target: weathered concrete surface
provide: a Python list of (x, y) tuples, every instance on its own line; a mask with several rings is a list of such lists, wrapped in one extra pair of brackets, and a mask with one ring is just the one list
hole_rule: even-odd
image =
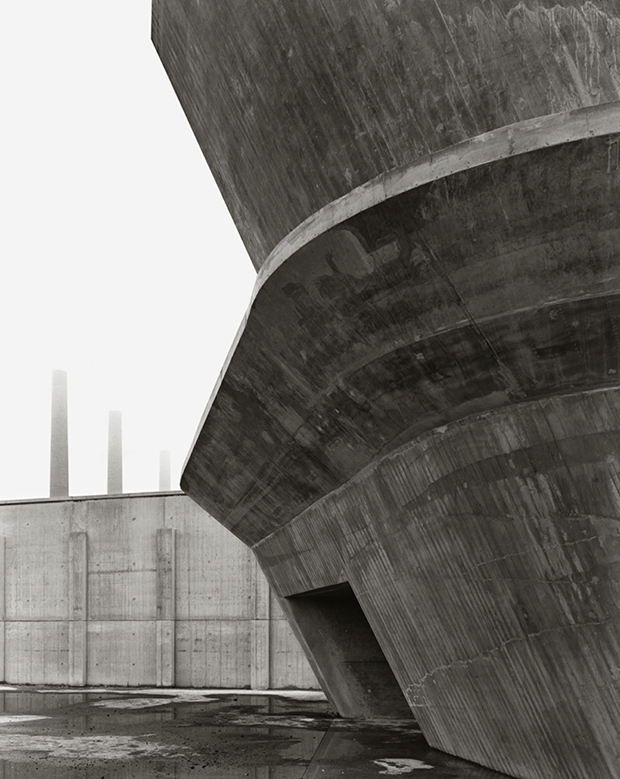
[[(542, 776), (617, 776), (620, 687), (616, 670), (620, 649), (620, 531), (618, 527), (620, 394), (615, 390), (523, 403), (514, 410), (474, 416), (432, 432), (374, 464), (258, 545), (257, 553), (279, 593), (286, 595), (343, 581), (349, 581), (430, 744), (519, 776), (531, 776), (533, 761)], [(299, 630), (312, 628), (299, 619)]]
[[(620, 662), (617, 523), (620, 516), (619, 356), (620, 174), (616, 160), (617, 135), (560, 145), (464, 171), (381, 203), (336, 226), (295, 253), (263, 283), (184, 473), (184, 488), (254, 548), (278, 595), (286, 597), (349, 581), (428, 742), (447, 751), (519, 777), (619, 777), (618, 669)], [(320, 667), (313, 624), (294, 615), (313, 661)], [(342, 674), (339, 681), (350, 699), (350, 684)]]
[(368, 0), (308, 0), (292, 3), (285, 0), (218, 2), (211, 0), (153, 0), (153, 40), (255, 265), (259, 267), (275, 245), (307, 217), (357, 186), (389, 170), (488, 131), (522, 120), (620, 100), (620, 15), (617, 0), (458, 0), (372, 2)]
[(249, 313), (245, 329), (196, 440), (196, 447), (183, 476), (183, 488), (248, 543), (255, 543), (355, 474), (360, 468), (431, 429), (474, 413), (560, 392), (586, 390), (618, 384), (617, 310), (620, 290), (620, 172), (615, 155), (620, 148), (615, 135), (564, 144), (466, 170), (378, 203), (310, 241), (265, 280)]
[(250, 551), (182, 493), (0, 503), (0, 606), (0, 677), (11, 683), (46, 684), (171, 685), (253, 688), (312, 687), (318, 686), (301, 650)]
[[(322, 0), (227, 4), (155, 0), (153, 39), (259, 271), (256, 294), (188, 458), (181, 485), (193, 498), (254, 549), (331, 699), (344, 713), (376, 711), (377, 699), (360, 684), (369, 661), (386, 661), (431, 745), (524, 779), (620, 779), (618, 520), (620, 516), (620, 3), (477, 0), (408, 3)], [(351, 656), (350, 621), (343, 619), (339, 638), (335, 602), (323, 599), (323, 589), (347, 585), (378, 643), (371, 657)]]

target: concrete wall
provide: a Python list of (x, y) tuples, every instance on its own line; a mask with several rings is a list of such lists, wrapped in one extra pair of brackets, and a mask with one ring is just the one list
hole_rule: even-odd
[(181, 492), (161, 494), (0, 503), (0, 676), (5, 682), (26, 684), (123, 685), (254, 688), (317, 687), (318, 683), (250, 551)]

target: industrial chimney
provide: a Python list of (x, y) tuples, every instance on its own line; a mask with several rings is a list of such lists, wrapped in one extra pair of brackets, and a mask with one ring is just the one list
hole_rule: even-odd
[(159, 471), (159, 491), (170, 491), (170, 452), (166, 450), (160, 450)]
[(109, 411), (108, 440), (108, 473), (107, 494), (119, 494), (123, 492), (122, 479), (122, 416), (120, 411)]
[(60, 370), (54, 370), (52, 376), (51, 438), (50, 455), (50, 497), (67, 497), (69, 493), (68, 486), (68, 424), (67, 401), (67, 372)]

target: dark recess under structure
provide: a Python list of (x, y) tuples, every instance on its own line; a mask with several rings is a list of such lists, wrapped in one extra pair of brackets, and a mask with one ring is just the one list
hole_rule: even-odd
[(411, 717), (411, 711), (349, 583), (339, 585), (289, 598), (284, 603), (284, 608), (293, 625), (298, 627), (298, 634), (313, 664), (315, 672), (342, 717), (389, 717), (402, 718)]

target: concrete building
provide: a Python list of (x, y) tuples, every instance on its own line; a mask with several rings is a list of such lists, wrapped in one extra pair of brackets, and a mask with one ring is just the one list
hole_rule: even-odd
[(202, 421), (181, 482), (187, 493), (254, 550), (329, 697), (343, 715), (374, 715), (412, 710), (432, 746), (523, 779), (619, 779), (620, 775), (620, 210), (620, 3), (616, 0), (305, 0), (153, 1), (153, 41), (258, 271), (254, 300)]
[(0, 502), (0, 680), (13, 684), (168, 686), (220, 688), (314, 688), (319, 687), (302, 651), (250, 551), (181, 492)]

